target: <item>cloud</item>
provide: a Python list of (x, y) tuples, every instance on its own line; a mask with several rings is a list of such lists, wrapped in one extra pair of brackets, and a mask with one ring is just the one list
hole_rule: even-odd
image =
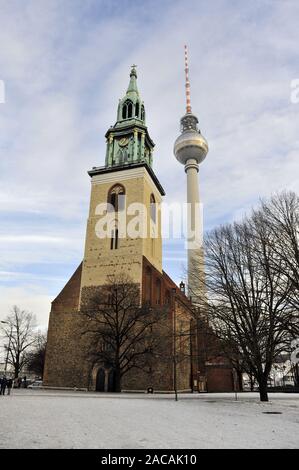
[(21, 287), (8, 287), (0, 286), (0, 309), (1, 313), (0, 320), (3, 320), (10, 313), (12, 306), (17, 305), (22, 309), (27, 310), (35, 314), (41, 327), (46, 327), (48, 323), (48, 317), (52, 300), (54, 299), (38, 288), (35, 285), (25, 284)]
[(67, 244), (69, 240), (57, 237), (52, 237), (36, 235), (29, 235), (11, 236), (13, 235), (1, 236), (0, 234), (0, 242), (23, 244), (23, 243), (28, 244), (26, 243), (34, 244), (38, 243), (38, 244), (42, 243), (42, 244), (46, 243), (47, 244)]
[[(189, 45), (192, 108), (199, 118), (201, 130), (209, 142), (210, 150), (199, 171), (200, 191), (204, 207), (205, 229), (211, 228), (220, 222), (233, 220), (258, 202), (259, 196), (267, 196), (279, 189), (297, 189), (299, 181), (298, 145), (298, 120), (299, 106), (290, 102), (290, 83), (298, 74), (298, 27), (299, 3), (292, 1), (276, 2), (265, 0), (249, 2), (180, 0), (168, 1), (127, 1), (30, 0), (23, 2), (13, 0), (1, 3), (0, 44), (1, 79), (5, 81), (6, 103), (0, 105), (0, 247), (1, 251), (0, 268), (4, 272), (28, 273), (29, 279), (21, 275), (13, 288), (4, 286), (8, 306), (15, 292), (28, 306), (36, 285), (39, 308), (47, 313), (55, 284), (36, 281), (36, 271), (42, 270), (45, 277), (58, 278), (51, 270), (64, 265), (62, 278), (67, 278), (82, 258), (90, 191), (87, 169), (104, 163), (106, 129), (115, 122), (118, 100), (126, 91), (130, 64), (138, 63), (138, 84), (146, 109), (149, 132), (155, 142), (154, 169), (167, 192), (166, 201), (172, 202), (185, 200), (186, 182), (184, 168), (173, 157), (173, 143), (179, 133), (179, 120), (184, 112), (184, 83), (183, 44)], [(172, 258), (184, 259), (183, 243), (173, 254), (174, 246), (165, 242), (165, 270), (178, 279), (181, 269)]]

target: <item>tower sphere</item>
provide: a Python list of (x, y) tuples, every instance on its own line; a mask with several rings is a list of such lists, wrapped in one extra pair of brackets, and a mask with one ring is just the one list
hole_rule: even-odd
[(174, 146), (174, 152), (175, 156), (179, 162), (185, 165), (189, 159), (194, 159), (198, 164), (202, 162), (206, 156), (208, 152), (208, 144), (206, 140), (197, 128), (197, 119), (194, 115), (190, 114), (190, 115), (187, 114), (181, 119), (182, 133), (176, 140)]

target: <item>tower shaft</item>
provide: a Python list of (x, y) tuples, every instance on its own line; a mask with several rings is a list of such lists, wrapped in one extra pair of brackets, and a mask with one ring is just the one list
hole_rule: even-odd
[(187, 222), (188, 226), (187, 231), (188, 280), (188, 295), (191, 296), (194, 303), (198, 303), (203, 293), (204, 269), (203, 271), (202, 223), (203, 225), (201, 207), (200, 203), (198, 177), (199, 165), (205, 158), (208, 152), (208, 144), (198, 128), (198, 118), (191, 112), (190, 88), (187, 46), (185, 46), (185, 77), (186, 99), (186, 113), (181, 119), (181, 134), (176, 140), (174, 146), (174, 153), (178, 161), (184, 165), (187, 176)]
[(185, 166), (185, 171), (187, 175), (187, 201), (188, 205), (187, 212), (187, 233), (188, 243), (187, 247), (188, 259), (188, 293), (192, 298), (194, 302), (200, 297), (201, 287), (200, 283), (198, 282), (202, 268), (202, 220), (200, 206), (199, 186), (198, 177), (199, 166), (195, 159), (188, 159)]

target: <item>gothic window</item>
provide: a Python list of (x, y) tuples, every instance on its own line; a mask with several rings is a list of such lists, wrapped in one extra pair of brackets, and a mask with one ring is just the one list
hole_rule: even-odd
[(155, 198), (153, 194), (151, 194), (150, 199), (150, 211), (151, 219), (152, 219), (155, 224), (156, 222), (156, 203)]
[(110, 245), (110, 249), (112, 250), (114, 249), (118, 249), (118, 230), (116, 227), (111, 233)]
[(115, 208), (116, 204), (116, 194), (114, 193), (112, 193), (110, 197), (109, 203)]
[(114, 207), (115, 213), (124, 209), (125, 190), (123, 186), (119, 184), (115, 184), (109, 191), (108, 196), (108, 203), (109, 203)]
[(135, 115), (138, 119), (139, 117), (139, 102), (137, 102), (135, 106)]
[(111, 235), (110, 244), (110, 248), (111, 250), (114, 249), (114, 230), (112, 230)]
[(122, 118), (125, 119), (127, 118), (127, 103), (124, 103), (122, 110)]
[(118, 249), (118, 230), (116, 227), (115, 232), (115, 249)]
[(131, 102), (129, 102), (128, 105), (128, 118), (131, 118), (133, 114), (133, 106)]
[(125, 119), (131, 118), (133, 113), (133, 105), (131, 101), (127, 99), (123, 105), (122, 110), (122, 118)]

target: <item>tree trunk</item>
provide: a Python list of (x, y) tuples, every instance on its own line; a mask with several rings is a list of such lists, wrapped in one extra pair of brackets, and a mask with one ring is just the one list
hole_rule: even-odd
[(238, 378), (238, 387), (240, 392), (244, 391), (243, 390), (243, 375), (241, 371), (239, 371), (237, 372)]
[(16, 379), (19, 375), (20, 371), (20, 367), (18, 359), (17, 359), (14, 364), (14, 373)]
[(258, 379), (259, 391), (260, 397), (260, 401), (264, 402), (268, 402), (269, 401), (268, 397), (267, 386), (267, 378), (266, 380), (263, 376), (261, 379)]
[(120, 369), (116, 368), (115, 371), (115, 392), (121, 392), (121, 376)]

